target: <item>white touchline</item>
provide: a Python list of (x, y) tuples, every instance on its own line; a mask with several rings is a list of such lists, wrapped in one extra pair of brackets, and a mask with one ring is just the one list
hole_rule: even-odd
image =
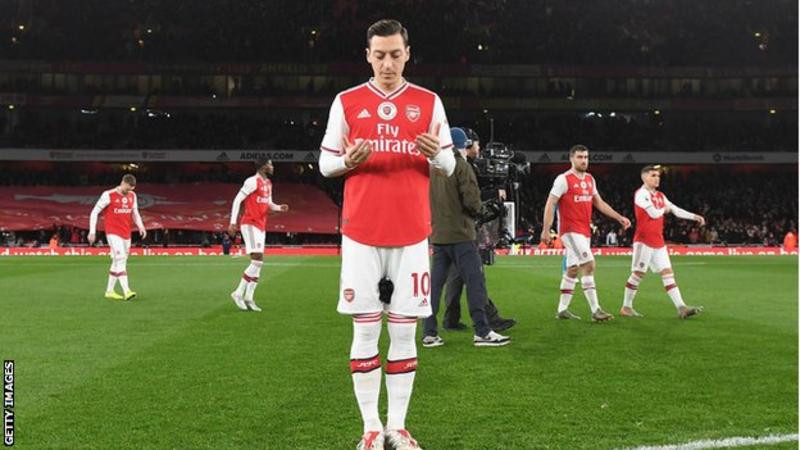
[(782, 435), (772, 435), (761, 437), (736, 437), (714, 440), (712, 439), (695, 441), (679, 444), (630, 447), (623, 450), (696, 450), (718, 448), (726, 448), (741, 447), (759, 445), (769, 445), (787, 442), (798, 441), (798, 434), (786, 434)]

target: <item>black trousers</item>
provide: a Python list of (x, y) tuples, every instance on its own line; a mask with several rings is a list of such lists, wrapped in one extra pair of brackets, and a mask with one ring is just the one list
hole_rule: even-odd
[[(451, 266), (446, 280), (444, 296), (445, 296), (445, 310), (442, 322), (446, 327), (451, 327), (460, 322), (461, 314), (461, 299), (464, 283), (457, 269)], [(490, 327), (500, 319), (496, 306), (487, 294), (487, 302), (485, 306), (485, 311)]]
[(476, 243), (472, 241), (453, 244), (441, 245), (434, 244), (433, 260), (431, 270), (431, 278), (432, 290), (431, 295), (432, 315), (424, 320), (424, 335), (429, 336), (434, 336), (438, 334), (437, 325), (437, 316), (440, 304), (441, 295), (449, 269), (453, 266), (467, 287), (467, 301), (476, 336), (485, 336), (491, 330), (486, 317), (485, 308), (488, 298), (482, 264)]

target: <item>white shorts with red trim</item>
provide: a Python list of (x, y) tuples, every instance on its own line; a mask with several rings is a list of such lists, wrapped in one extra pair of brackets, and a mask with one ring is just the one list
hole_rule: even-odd
[[(431, 315), (430, 295), (431, 283), (430, 274), (429, 249), (427, 239), (412, 245), (400, 247), (378, 247), (362, 244), (342, 235), (342, 260), (339, 297), (337, 311), (342, 314), (373, 314), (386, 311), (392, 315), (423, 318)], [(383, 304), (379, 298), (379, 282), (385, 275), (393, 282), (394, 288), (390, 304)]]
[(112, 259), (120, 259), (128, 257), (131, 244), (131, 239), (125, 239), (120, 236), (112, 234), (108, 234), (107, 238), (110, 249), (110, 255)]
[(590, 245), (591, 245), (590, 238), (582, 234), (576, 233), (564, 233), (561, 237), (562, 242), (566, 251), (566, 264), (568, 268), (576, 265), (582, 265), (594, 260)]
[(242, 238), (245, 245), (246, 252), (247, 254), (258, 253), (264, 253), (265, 237), (265, 231), (251, 225), (242, 225), (241, 230)]
[(666, 269), (671, 269), (671, 263), (666, 246), (659, 248), (652, 248), (641, 242), (634, 242), (633, 247), (633, 253), (631, 271), (645, 272), (649, 269), (654, 273), (659, 273)]

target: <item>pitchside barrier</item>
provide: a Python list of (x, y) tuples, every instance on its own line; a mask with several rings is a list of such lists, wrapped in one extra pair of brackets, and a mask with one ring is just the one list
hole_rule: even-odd
[[(785, 249), (781, 247), (708, 247), (686, 246), (668, 246), (669, 255), (702, 256), (753, 256), (798, 255), (798, 249)], [(63, 247), (47, 248), (13, 247), (11, 248), (0, 248), (0, 257), (5, 256), (109, 256), (109, 247)], [(131, 247), (130, 252), (131, 256), (225, 256), (220, 245), (205, 248), (197, 247), (155, 247), (145, 248)], [(265, 250), (266, 255), (332, 256), (340, 253), (339, 246), (268, 246)], [(517, 256), (559, 256), (564, 255), (565, 249), (541, 249), (533, 247), (515, 247), (511, 249), (498, 249), (495, 254)], [(631, 247), (601, 247), (592, 249), (595, 256), (632, 256)], [(228, 256), (245, 256), (244, 248), (232, 248)]]

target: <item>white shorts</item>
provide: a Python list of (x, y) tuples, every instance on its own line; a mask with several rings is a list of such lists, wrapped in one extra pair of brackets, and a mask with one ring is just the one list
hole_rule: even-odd
[(576, 265), (582, 265), (594, 260), (590, 245), (591, 243), (590, 238), (584, 235), (576, 233), (566, 233), (561, 236), (562, 242), (566, 250), (566, 264), (568, 268)]
[[(342, 314), (363, 314), (387, 311), (399, 315), (422, 318), (430, 316), (432, 312), (430, 304), (430, 291), (431, 287), (428, 239), (412, 245), (401, 247), (379, 247), (362, 244), (342, 235), (342, 260), (339, 299), (337, 311)], [(390, 304), (386, 305), (379, 300), (379, 282), (385, 275), (393, 282), (394, 288)]]
[(633, 247), (633, 255), (631, 269), (632, 271), (645, 272), (649, 269), (655, 273), (659, 273), (665, 269), (671, 269), (671, 264), (666, 246), (656, 249), (648, 246), (640, 242), (634, 242)]
[(131, 244), (131, 239), (124, 239), (118, 235), (110, 234), (107, 237), (107, 238), (110, 249), (110, 255), (112, 259), (119, 259), (128, 257)]
[(265, 232), (254, 226), (250, 225), (241, 225), (241, 232), (246, 251), (247, 254), (258, 253), (264, 253), (265, 237)]

